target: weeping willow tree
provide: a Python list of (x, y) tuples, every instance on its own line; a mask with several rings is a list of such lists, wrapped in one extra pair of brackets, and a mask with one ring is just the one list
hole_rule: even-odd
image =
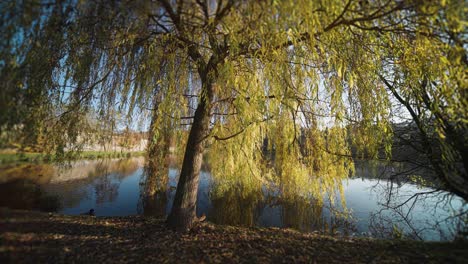
[[(432, 5), (424, 5), (417, 8), (416, 13), (431, 14), (413, 18), (410, 23), (401, 28), (401, 34), (387, 35), (385, 41), (388, 45), (378, 45), (383, 59), (379, 78), (395, 99), (405, 110), (414, 123), (416, 128), (420, 135), (422, 143), (419, 149), (424, 153), (432, 166), (444, 188), (468, 200), (468, 133), (468, 70), (467, 48), (468, 36), (466, 15), (468, 7), (466, 1), (441, 1)], [(402, 18), (394, 18), (393, 22), (397, 21)]]
[[(132, 118), (139, 113), (148, 113), (152, 117), (150, 152), (166, 153), (169, 134), (176, 132), (177, 150), (184, 154), (174, 204), (167, 220), (170, 226), (182, 229), (190, 228), (196, 221), (196, 202), (199, 177), (204, 151), (208, 149), (215, 177), (224, 177), (256, 186), (266, 181), (283, 186), (284, 196), (289, 192), (312, 193), (319, 199), (327, 191), (340, 189), (340, 182), (354, 170), (350, 150), (350, 144), (358, 144), (360, 152), (376, 156), (378, 147), (383, 143), (388, 153), (391, 135), (389, 94), (378, 73), (382, 68), (382, 58), (374, 46), (378, 37), (374, 29), (384, 24), (384, 35), (399, 34), (399, 24), (387, 23), (395, 16), (407, 21), (418, 16), (429, 16), (423, 11), (426, 6), (438, 6), (420, 1), (305, 1), (236, 1), (230, 0), (158, 1), (39, 1), (7, 1), (1, 3), (1, 62), (1, 128), (29, 131), (34, 135), (47, 133), (49, 149), (65, 150), (84, 139), (84, 134), (88, 131), (86, 114), (94, 110), (100, 120), (111, 120), (116, 113), (123, 113)], [(275, 162), (269, 162), (262, 151), (266, 138)], [(391, 38), (378, 45), (391, 45)]]

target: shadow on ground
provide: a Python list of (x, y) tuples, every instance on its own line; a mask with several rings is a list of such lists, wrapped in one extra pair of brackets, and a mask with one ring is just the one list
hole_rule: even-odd
[(190, 233), (179, 233), (166, 229), (163, 220), (138, 216), (130, 217), (113, 217), (67, 216), (27, 211), (0, 209), (0, 263), (87, 262), (170, 262), (184, 263), (193, 262), (219, 262), (223, 263), (252, 262), (265, 262), (348, 263), (466, 263), (468, 259), (468, 242), (450, 243), (428, 243), (409, 241), (390, 241), (356, 238), (350, 239), (300, 233), (294, 230), (271, 228), (248, 228), (221, 226), (205, 223), (201, 224)]

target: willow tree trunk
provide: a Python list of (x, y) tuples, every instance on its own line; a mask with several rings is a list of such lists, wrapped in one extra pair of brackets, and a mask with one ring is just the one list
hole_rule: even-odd
[[(209, 95), (199, 97), (201, 98), (195, 113), (193, 123), (189, 135), (185, 151), (181, 172), (178, 183), (174, 202), (169, 216), (167, 220), (168, 226), (178, 230), (186, 231), (191, 228), (197, 219), (196, 212), (196, 207), (199, 178), (202, 163), (205, 141), (209, 132), (210, 114), (210, 103), (211, 99)], [(211, 85), (206, 85), (203, 90), (210, 91), (204, 94), (209, 94), (211, 89)]]

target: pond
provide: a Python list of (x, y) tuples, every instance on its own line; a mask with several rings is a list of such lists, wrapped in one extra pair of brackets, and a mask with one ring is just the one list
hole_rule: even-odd
[[(466, 218), (467, 206), (461, 199), (446, 192), (420, 187), (412, 183), (389, 180), (381, 175), (387, 170), (394, 172), (396, 168), (375, 168), (366, 163), (359, 163), (355, 176), (343, 182), (343, 200), (339, 194), (332, 201), (327, 197), (321, 202), (309, 197), (283, 197), (273, 188), (263, 188), (257, 191), (246, 191), (240, 186), (232, 186), (220, 192), (209, 172), (205, 170), (201, 174), (197, 205), (197, 215), (206, 215), (208, 220), (220, 224), (271, 227), (287, 227), (302, 231), (349, 236), (366, 236), (390, 238), (407, 238), (429, 240), (450, 240), (466, 230)], [(148, 176), (144, 167), (144, 157), (127, 159), (109, 160), (76, 161), (69, 165), (27, 164), (3, 167), (0, 171), (0, 207), (49, 211), (55, 211), (63, 214), (78, 215), (94, 209), (96, 216), (123, 216), (140, 214), (163, 217), (169, 213), (175, 193), (179, 171), (174, 166), (160, 176)]]

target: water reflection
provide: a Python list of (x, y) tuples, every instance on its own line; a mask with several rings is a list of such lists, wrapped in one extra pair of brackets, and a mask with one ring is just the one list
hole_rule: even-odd
[[(405, 163), (387, 163), (381, 162), (377, 163), (361, 162), (356, 165), (356, 174), (362, 181), (358, 183), (365, 188), (366, 192), (361, 191), (353, 193), (352, 201), (360, 201), (372, 209), (359, 221), (366, 223), (366, 232), (374, 237), (389, 238), (405, 238), (423, 240), (448, 240), (458, 237), (468, 238), (468, 204), (460, 198), (440, 188), (437, 178), (431, 170), (417, 165)], [(362, 197), (364, 193), (368, 193), (369, 201)], [(359, 179), (354, 179), (350, 181), (354, 186)], [(354, 209), (360, 206), (354, 203), (350, 206)], [(353, 188), (347, 187), (348, 192)]]
[(261, 189), (254, 188), (237, 183), (235, 185), (229, 184), (223, 184), (221, 181), (214, 184), (210, 195), (212, 207), (208, 215), (208, 219), (216, 223), (222, 224), (233, 225), (252, 226), (256, 225), (259, 216), (261, 212), (261, 207), (262, 193)]
[(346, 235), (351, 234), (354, 230), (353, 222), (345, 208), (336, 205), (327, 200), (330, 205), (326, 206), (324, 201), (316, 199), (312, 195), (306, 196), (298, 194), (294, 195), (290, 192), (286, 195), (274, 188), (263, 186), (259, 188), (253, 188), (250, 186), (246, 186), (239, 182), (235, 183), (223, 181), (215, 181), (211, 188), (210, 196), (211, 206), (208, 217), (210, 221), (220, 224), (248, 226), (274, 226), (292, 228), (303, 231), (314, 231), (322, 233), (335, 234), (339, 232)]
[(413, 184), (399, 182), (395, 183), (393, 179), (379, 184), (374, 186), (370, 189), (379, 196), (378, 203), (378, 209), (370, 213), (369, 222), (369, 230), (374, 237), (383, 237), (406, 238), (422, 240), (436, 237), (442, 240), (449, 240), (456, 237), (467, 237), (468, 233), (468, 208), (461, 198), (440, 190), (421, 187), (417, 187)]
[(96, 204), (102, 204), (106, 202), (114, 202), (118, 194), (118, 190), (120, 182), (118, 181), (114, 181), (112, 176), (114, 176), (109, 173), (105, 173), (102, 177), (97, 178), (93, 185), (95, 192), (96, 200)]
[[(73, 162), (69, 164), (52, 165), (48, 164), (28, 164), (1, 168), (0, 197), (0, 206), (4, 206), (17, 209), (26, 209), (48, 211), (57, 211), (69, 214), (79, 214), (95, 207), (98, 215), (107, 215), (109, 211), (105, 207), (115, 202), (119, 194), (120, 185), (123, 180), (132, 175), (140, 168), (143, 160), (142, 158), (131, 158), (133, 159), (95, 160), (89, 161), (85, 160)], [(117, 205), (113, 210), (118, 212)]]
[[(221, 224), (249, 226), (286, 227), (304, 231), (314, 231), (330, 234), (339, 233), (345, 235), (371, 235), (375, 237), (401, 237), (431, 240), (442, 240), (467, 235), (467, 204), (460, 199), (443, 191), (430, 188), (421, 188), (405, 178), (396, 178), (387, 173), (400, 174), (408, 168), (373, 168), (369, 165), (362, 164), (356, 170), (356, 177), (343, 182), (343, 196), (346, 200), (346, 207), (338, 194), (333, 200), (325, 196), (321, 199), (305, 193), (285, 190), (287, 185), (243, 184), (232, 179), (225, 181), (212, 177), (208, 171), (201, 172), (197, 206), (197, 215), (206, 214), (209, 221)], [(56, 211), (66, 214), (80, 214), (94, 208), (97, 216), (120, 216), (138, 214), (165, 217), (170, 210), (179, 173), (176, 168), (165, 166), (144, 167), (144, 158), (123, 160), (79, 161), (69, 167), (29, 165), (1, 170), (0, 197), (0, 205), (13, 208), (49, 211)]]
[(102, 161), (96, 165), (94, 170), (91, 175), (96, 175), (97, 177), (92, 184), (94, 188), (96, 200), (96, 204), (110, 203), (115, 201), (118, 195), (118, 192), (121, 181), (135, 172), (139, 167), (137, 160), (127, 159), (110, 162), (106, 162)]
[(13, 209), (32, 210), (38, 210), (50, 212), (57, 212), (61, 207), (58, 196), (48, 194), (36, 183), (29, 179), (14, 179), (0, 184), (0, 207), (8, 207)]
[(140, 198), (138, 206), (138, 213), (150, 216), (162, 217), (166, 216), (169, 192), (169, 170), (168, 166), (164, 165), (159, 167), (154, 164), (149, 164), (145, 167), (143, 177), (142, 175)]
[(340, 233), (344, 235), (350, 235), (354, 230), (352, 220), (349, 215), (340, 210), (336, 210), (333, 203), (332, 205), (327, 207), (323, 202), (312, 198), (307, 198), (298, 196), (290, 199), (281, 199), (281, 213), (283, 225), (286, 227), (290, 227), (302, 231), (315, 231), (327, 234), (335, 234)]
[(7, 182), (13, 181), (19, 179), (27, 179), (33, 182), (40, 183), (47, 183), (51, 181), (51, 177), (56, 174), (56, 170), (53, 165), (45, 164), (12, 164), (10, 165), (2, 166), (0, 169), (1, 174), (0, 180), (0, 184)]

